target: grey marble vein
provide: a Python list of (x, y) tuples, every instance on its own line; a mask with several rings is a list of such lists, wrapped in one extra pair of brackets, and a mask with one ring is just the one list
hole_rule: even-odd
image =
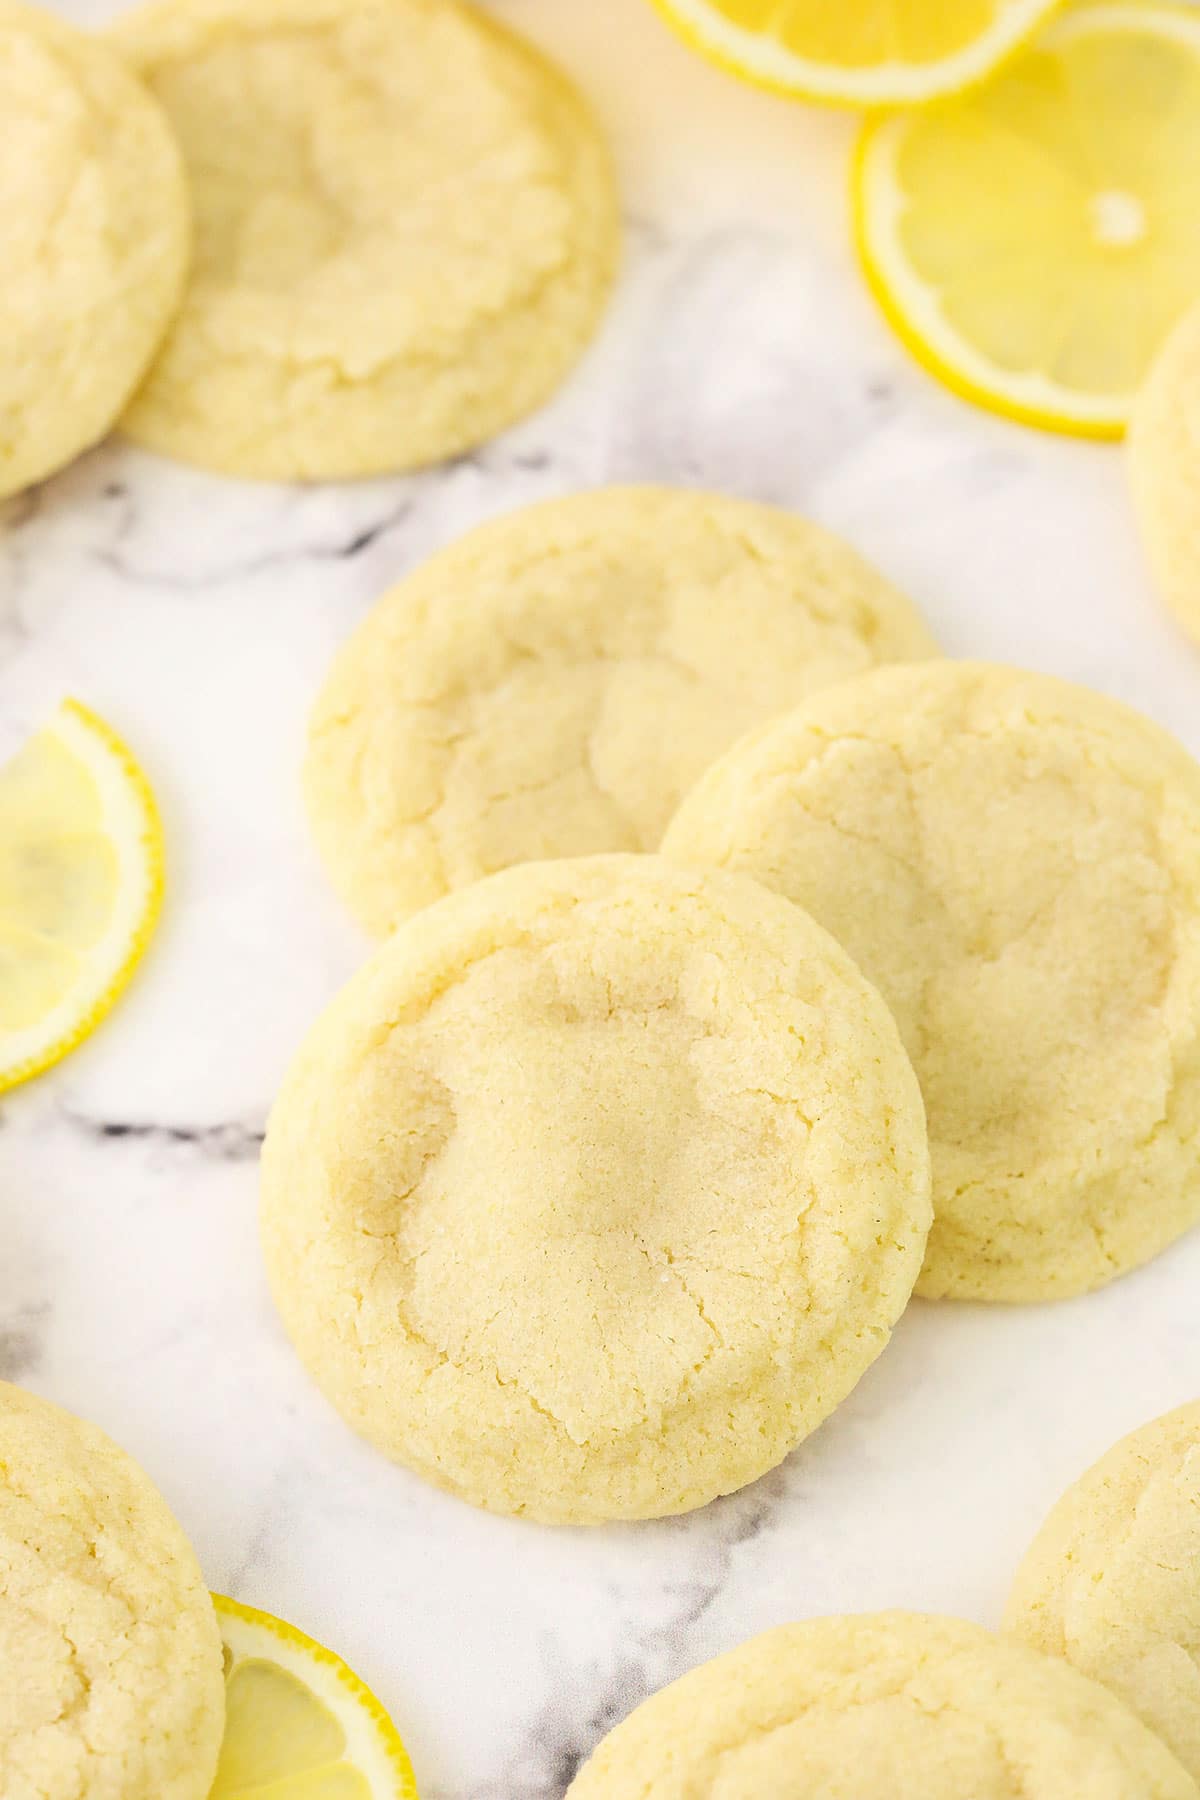
[(51, 1307), (48, 1301), (26, 1303), (8, 1311), (0, 1307), (0, 1380), (18, 1383), (36, 1372), (41, 1360), (45, 1329), (51, 1314)]
[(784, 1471), (776, 1470), (745, 1490), (714, 1503), (700, 1514), (645, 1527), (664, 1541), (680, 1540), (689, 1551), (684, 1571), (664, 1579), (655, 1600), (653, 1625), (631, 1621), (621, 1650), (607, 1667), (593, 1666), (567, 1674), (549, 1642), (545, 1647), (546, 1674), (552, 1693), (525, 1728), (518, 1751), (496, 1781), (472, 1791), (471, 1800), (558, 1800), (601, 1737), (642, 1701), (695, 1663), (695, 1632), (717, 1599), (725, 1592), (736, 1553), (768, 1527), (785, 1495)]
[(147, 1121), (95, 1119), (65, 1108), (61, 1115), (65, 1122), (94, 1141), (113, 1144), (132, 1142), (194, 1152), (208, 1159), (219, 1162), (256, 1161), (265, 1135), (265, 1130), (234, 1121), (200, 1126), (187, 1126)]
[(195, 573), (180, 573), (143, 567), (126, 555), (119, 543), (98, 549), (93, 553), (96, 562), (133, 586), (159, 589), (178, 594), (205, 593), (233, 582), (244, 583), (303, 562), (350, 562), (395, 532), (411, 516), (416, 500), (407, 494), (381, 515), (364, 524), (355, 526), (347, 535), (334, 540), (296, 544), (261, 553), (239, 562), (231, 562), (215, 570), (207, 568)]

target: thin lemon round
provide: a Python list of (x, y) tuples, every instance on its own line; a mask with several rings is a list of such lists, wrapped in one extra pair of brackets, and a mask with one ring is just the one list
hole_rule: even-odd
[(363, 1682), (337, 1655), (284, 1621), (220, 1595), (213, 1596), (225, 1650), (226, 1690), (225, 1735), (211, 1800), (417, 1800), (417, 1787), (407, 1752), (387, 1712)]
[(652, 0), (689, 44), (734, 74), (759, 85), (820, 103), (856, 107), (913, 105), (962, 90), (982, 80), (1026, 41), (1057, 6), (1060, 0)]
[(1157, 348), (1200, 287), (1200, 8), (1102, 0), (1065, 13), (991, 85), (925, 112), (869, 121), (860, 139), (852, 178), (857, 244), (867, 277), (888, 319), (916, 358), (953, 391), (1003, 415), (1050, 430), (1106, 439), (1123, 435), (1135, 392)]
[(162, 907), (164, 856), (162, 827), (152, 789), (128, 748), (104, 721), (78, 701), (68, 699), (0, 770), (0, 1093), (52, 1066), (93, 1031), (125, 989), (144, 952)]

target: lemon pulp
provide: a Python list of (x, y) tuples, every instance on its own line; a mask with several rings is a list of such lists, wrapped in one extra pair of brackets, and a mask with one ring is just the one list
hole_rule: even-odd
[(226, 1729), (211, 1800), (416, 1800), (417, 1791), (409, 1760), (394, 1725), (376, 1698), (340, 1658), (289, 1624), (216, 1594), (214, 1600), (225, 1648), (226, 1688)]
[(1047, 17), (1059, 0), (654, 0), (662, 12), (694, 46), (743, 77), (811, 99), (846, 105), (912, 104), (961, 89), (984, 78)]
[(161, 906), (163, 879), (162, 829), (151, 788), (128, 749), (105, 722), (77, 701), (69, 700), (0, 770), (0, 1090), (13, 1086), (55, 1063), (94, 1029), (128, 983), (146, 947)]
[(914, 353), (953, 388), (1001, 412), (1052, 428), (1101, 436), (1121, 435), (1134, 394), (1157, 348), (1200, 286), (1200, 14), (1170, 5), (1129, 3), (1084, 5), (1062, 16), (988, 87), (914, 115), (868, 123), (857, 156), (854, 197), (859, 245), (869, 278), (886, 312)]

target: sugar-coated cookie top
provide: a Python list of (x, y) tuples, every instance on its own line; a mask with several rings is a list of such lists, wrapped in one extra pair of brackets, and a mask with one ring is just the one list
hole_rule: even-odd
[(683, 488), (607, 488), (529, 507), (492, 521), (443, 550), (381, 600), (340, 653), (314, 713), (306, 776), (310, 816), (330, 876), (368, 929), (382, 931), (450, 889), (521, 860), (619, 850), (655, 850), (674, 808), (706, 766), (748, 728), (812, 691), (885, 661), (933, 655), (934, 645), (913, 607), (848, 547), (812, 524), (778, 509)]
[(1200, 1404), (1190, 1404), (1152, 1422), (1119, 1442), (1062, 1497), (1033, 1543), (1017, 1576), (1006, 1617), (1008, 1627), (1041, 1649), (1063, 1657), (1122, 1697), (1164, 1740), (1200, 1782)]
[(614, 270), (617, 236), (616, 198), (606, 149), (583, 103), (561, 74), (480, 11), (446, 0), (161, 0), (118, 21), (112, 35), (165, 108), (182, 146), (196, 209), (196, 258), (182, 314), (125, 423), (131, 434), (156, 449), (236, 474), (287, 479), (348, 477), (427, 463), (478, 443), (539, 402), (565, 373), (592, 331)]
[(164, 1501), (141, 1470), (97, 1429), (15, 1387), (0, 1383), (0, 1787), (6, 1800), (206, 1800), (215, 1773), (224, 1719), (222, 1653), (216, 1617), (192, 1550)]
[(615, 856), (524, 865), (451, 896), (404, 925), (341, 993), (302, 1046), (273, 1112), (264, 1153), (263, 1235), (275, 1300), (311, 1373), (350, 1420), (390, 1454), (479, 1505), (556, 1521), (653, 1516), (693, 1508), (771, 1468), (842, 1399), (884, 1345), (917, 1276), (929, 1221), (928, 1164), (919, 1092), (887, 1011), (838, 947), (799, 910), (741, 877), (683, 872), (653, 857)]
[(189, 245), (189, 211), (180, 157), (161, 112), (112, 50), (37, 7), (0, 1), (0, 498), (56, 470), (108, 431), (147, 366), (181, 294)]
[(1200, 769), (1168, 734), (1116, 702), (1056, 680), (983, 664), (934, 662), (875, 673), (813, 698), (738, 746), (697, 785), (667, 833), (665, 851), (685, 861), (744, 870), (792, 897), (835, 933), (889, 1001), (923, 1086), (933, 1155), (935, 1222), (920, 1292), (1006, 1300), (1045, 1298), (1091, 1289), (1152, 1256), (1200, 1217)]
[(643, 1704), (605, 1738), (568, 1791), (571, 1800), (809, 1800), (1015, 1800), (1197, 1800), (1199, 1789), (1162, 1744), (1116, 1698), (1063, 1663), (956, 1619), (896, 1613), (815, 1620), (772, 1630), (690, 1673)]
[(1188, 632), (1200, 641), (1200, 303), (1173, 330), (1155, 360), (1135, 404), (1129, 430), (1129, 468), (1132, 492), (1152, 566), (1166, 601)]

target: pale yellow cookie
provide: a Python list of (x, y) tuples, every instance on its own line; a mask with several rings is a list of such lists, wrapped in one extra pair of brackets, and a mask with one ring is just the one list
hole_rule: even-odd
[(685, 801), (664, 842), (672, 858), (746, 871), (798, 901), (834, 932), (889, 1001), (923, 1086), (933, 1156), (935, 1221), (920, 1293), (1008, 1301), (1058, 1297), (1094, 1288), (1155, 1255), (1200, 1218), (1200, 769), (1168, 734), (1118, 703), (1054, 679), (981, 664), (937, 662), (875, 673), (814, 698), (733, 749)]
[(337, 997), (299, 1052), (274, 1109), (264, 1149), (262, 1223), (269, 1277), (280, 1312), (309, 1371), (349, 1422), (388, 1454), (477, 1505), (545, 1520), (581, 1523), (679, 1513), (746, 1484), (775, 1465), (843, 1399), (884, 1346), (919, 1270), (929, 1219), (927, 1148), (919, 1091), (886, 1008), (833, 941), (798, 909), (742, 877), (680, 871), (656, 857), (610, 856), (523, 865), (448, 897), (404, 925)]
[(646, 487), (599, 490), (527, 508), (484, 525), (431, 559), (380, 601), (339, 655), (313, 715), (305, 780), (313, 831), (333, 883), (369, 931), (382, 932), (450, 889), (524, 859), (655, 848), (676, 805), (705, 767), (748, 727), (814, 690), (885, 661), (934, 655), (935, 646), (912, 606), (842, 542), (782, 510), (682, 489)]
[(1134, 406), (1129, 429), (1129, 473), (1135, 505), (1151, 564), (1167, 603), (1190, 634), (1200, 642), (1200, 304), (1175, 328), (1156, 358)]
[(957, 1619), (894, 1612), (824, 1619), (776, 1628), (692, 1671), (642, 1704), (605, 1738), (569, 1788), (569, 1800), (1197, 1800), (1197, 1786), (1166, 1749), (1119, 1700), (1066, 1665)]
[(482, 12), (450, 0), (162, 0), (119, 21), (112, 36), (162, 103), (182, 144), (196, 211), (197, 253), (183, 311), (123, 425), (138, 442), (187, 461), (246, 477), (332, 479), (417, 467), (477, 446), (543, 401), (577, 360), (595, 327), (614, 274), (618, 239), (617, 205), (608, 153), (586, 106), (561, 74)]
[(0, 1382), (0, 1791), (6, 1800), (206, 1800), (216, 1769), (224, 1719), (222, 1649), (216, 1616), (191, 1547), (148, 1477), (98, 1429), (34, 1396)]
[(190, 239), (189, 208), (179, 153), (160, 110), (112, 50), (36, 7), (0, 0), (0, 497), (8, 496), (54, 472), (103, 437), (120, 414), (158, 347), (182, 292)]
[(1021, 1564), (1009, 1603), (1005, 1624), (1037, 1648), (1062, 1657), (1119, 1695), (1167, 1744), (1200, 1782), (1200, 1406), (1197, 1402), (1165, 1415), (1122, 1440), (1068, 1490), (1049, 1516)]

